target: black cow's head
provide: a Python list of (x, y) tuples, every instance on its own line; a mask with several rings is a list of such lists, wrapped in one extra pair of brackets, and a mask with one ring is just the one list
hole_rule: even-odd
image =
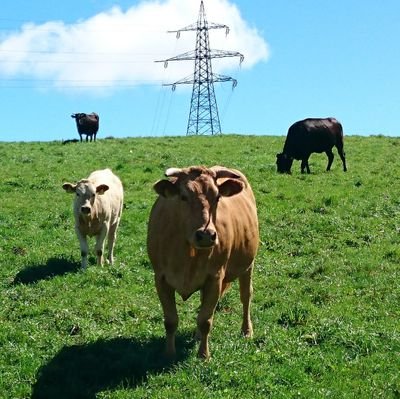
[(293, 161), (293, 158), (289, 157), (284, 153), (278, 153), (277, 156), (277, 162), (276, 160), (277, 167), (277, 171), (280, 173), (291, 173), (291, 169)]
[(86, 116), (86, 114), (84, 113), (74, 113), (76, 114), (72, 114), (71, 117), (77, 120), (78, 122), (79, 120), (79, 119)]

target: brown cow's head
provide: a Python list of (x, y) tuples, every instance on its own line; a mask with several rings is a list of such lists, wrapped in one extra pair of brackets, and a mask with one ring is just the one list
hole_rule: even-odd
[(92, 208), (95, 201), (96, 195), (101, 195), (105, 193), (109, 188), (109, 186), (105, 184), (95, 186), (88, 180), (84, 179), (76, 184), (68, 183), (64, 183), (62, 187), (66, 192), (71, 193), (76, 193), (76, 197), (75, 199), (74, 206), (77, 211), (80, 215), (85, 216), (89, 216), (92, 212)]
[[(229, 197), (240, 193), (245, 187), (240, 175), (228, 169), (221, 167), (214, 167), (210, 169), (202, 167), (191, 167), (183, 169), (170, 168), (165, 173), (169, 180), (160, 180), (154, 186), (155, 191), (161, 196), (171, 200), (171, 206), (175, 205), (180, 217), (178, 218), (184, 223), (185, 232), (188, 243), (193, 247), (198, 249), (211, 248), (218, 243), (218, 235), (216, 225), (219, 201), (224, 197)], [(217, 179), (221, 179), (219, 183)]]
[(278, 154), (277, 155), (277, 162), (276, 160), (277, 167), (277, 171), (280, 173), (291, 173), (291, 169), (293, 161), (293, 158), (289, 157), (284, 153), (280, 153)]

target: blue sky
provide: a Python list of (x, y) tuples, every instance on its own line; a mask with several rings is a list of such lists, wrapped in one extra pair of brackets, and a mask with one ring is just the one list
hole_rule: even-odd
[[(99, 137), (120, 137), (185, 135), (192, 87), (181, 85), (173, 92), (170, 87), (163, 87), (161, 83), (171, 83), (193, 73), (193, 62), (170, 62), (167, 68), (156, 62), (195, 49), (195, 33), (184, 31), (179, 39), (167, 31), (181, 28), (196, 22), (201, 0), (122, 0), (50, 1), (2, 0), (0, 23), (0, 80), (1, 112), (0, 141), (42, 141), (78, 138), (71, 113), (96, 111), (100, 116)], [(334, 116), (342, 122), (346, 134), (399, 136), (400, 82), (400, 1), (396, 0), (250, 0), (204, 0), (208, 21), (229, 25), (230, 33), (226, 38), (223, 30), (210, 30), (210, 48), (242, 52), (246, 58), (240, 68), (238, 59), (213, 60), (213, 71), (236, 78), (239, 84), (233, 91), (230, 83), (217, 83), (215, 88), (223, 133), (285, 135), (289, 126), (297, 120), (309, 117)]]

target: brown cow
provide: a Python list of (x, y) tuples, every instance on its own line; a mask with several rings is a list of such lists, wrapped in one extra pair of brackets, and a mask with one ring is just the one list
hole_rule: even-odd
[(166, 334), (166, 353), (171, 356), (175, 354), (175, 335), (178, 325), (178, 317), (175, 300), (175, 291), (186, 301), (196, 290), (201, 292), (201, 304), (197, 319), (197, 334), (200, 339), (198, 357), (209, 359), (208, 337), (212, 324), (214, 312), (218, 301), (232, 281), (238, 278), (240, 286), (240, 295), (243, 306), (242, 333), (248, 337), (252, 336), (253, 330), (250, 315), (250, 304), (252, 293), (252, 269), (259, 242), (258, 221), (255, 199), (251, 188), (246, 178), (241, 172), (217, 166), (211, 168), (199, 167), (191, 167), (183, 169), (169, 168), (165, 174), (170, 179), (158, 181), (153, 187), (159, 195), (151, 211), (148, 228), (148, 254), (154, 269), (156, 289), (163, 309)]
[(69, 193), (76, 194), (74, 201), (75, 230), (80, 243), (82, 269), (86, 268), (88, 251), (87, 236), (96, 236), (96, 247), (97, 263), (102, 266), (103, 262), (104, 240), (108, 238), (108, 263), (113, 264), (113, 252), (116, 236), (116, 232), (120, 221), (123, 204), (123, 188), (120, 179), (109, 169), (105, 169), (92, 172), (87, 179), (82, 179), (77, 184), (67, 183), (63, 183), (63, 189)]

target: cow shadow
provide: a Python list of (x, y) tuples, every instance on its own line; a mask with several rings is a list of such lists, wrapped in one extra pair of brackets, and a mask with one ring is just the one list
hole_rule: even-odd
[(177, 335), (177, 356), (173, 362), (162, 355), (165, 343), (164, 338), (153, 338), (149, 340), (142, 340), (123, 338), (116, 338), (108, 340), (100, 340), (93, 343), (64, 347), (50, 362), (39, 369), (36, 382), (32, 389), (32, 399), (56, 398), (61, 399), (95, 399), (98, 393), (105, 391), (123, 387), (132, 389), (146, 382), (149, 375), (156, 375), (169, 370), (179, 362), (183, 361), (189, 356), (189, 352), (194, 343), (192, 334)]
[(29, 266), (17, 274), (14, 279), (13, 284), (24, 284), (28, 285), (30, 284), (34, 284), (42, 280), (53, 278), (56, 276), (61, 276), (70, 273), (76, 272), (80, 270), (80, 263), (74, 262), (69, 259), (65, 258), (49, 258), (45, 265), (39, 265)]

